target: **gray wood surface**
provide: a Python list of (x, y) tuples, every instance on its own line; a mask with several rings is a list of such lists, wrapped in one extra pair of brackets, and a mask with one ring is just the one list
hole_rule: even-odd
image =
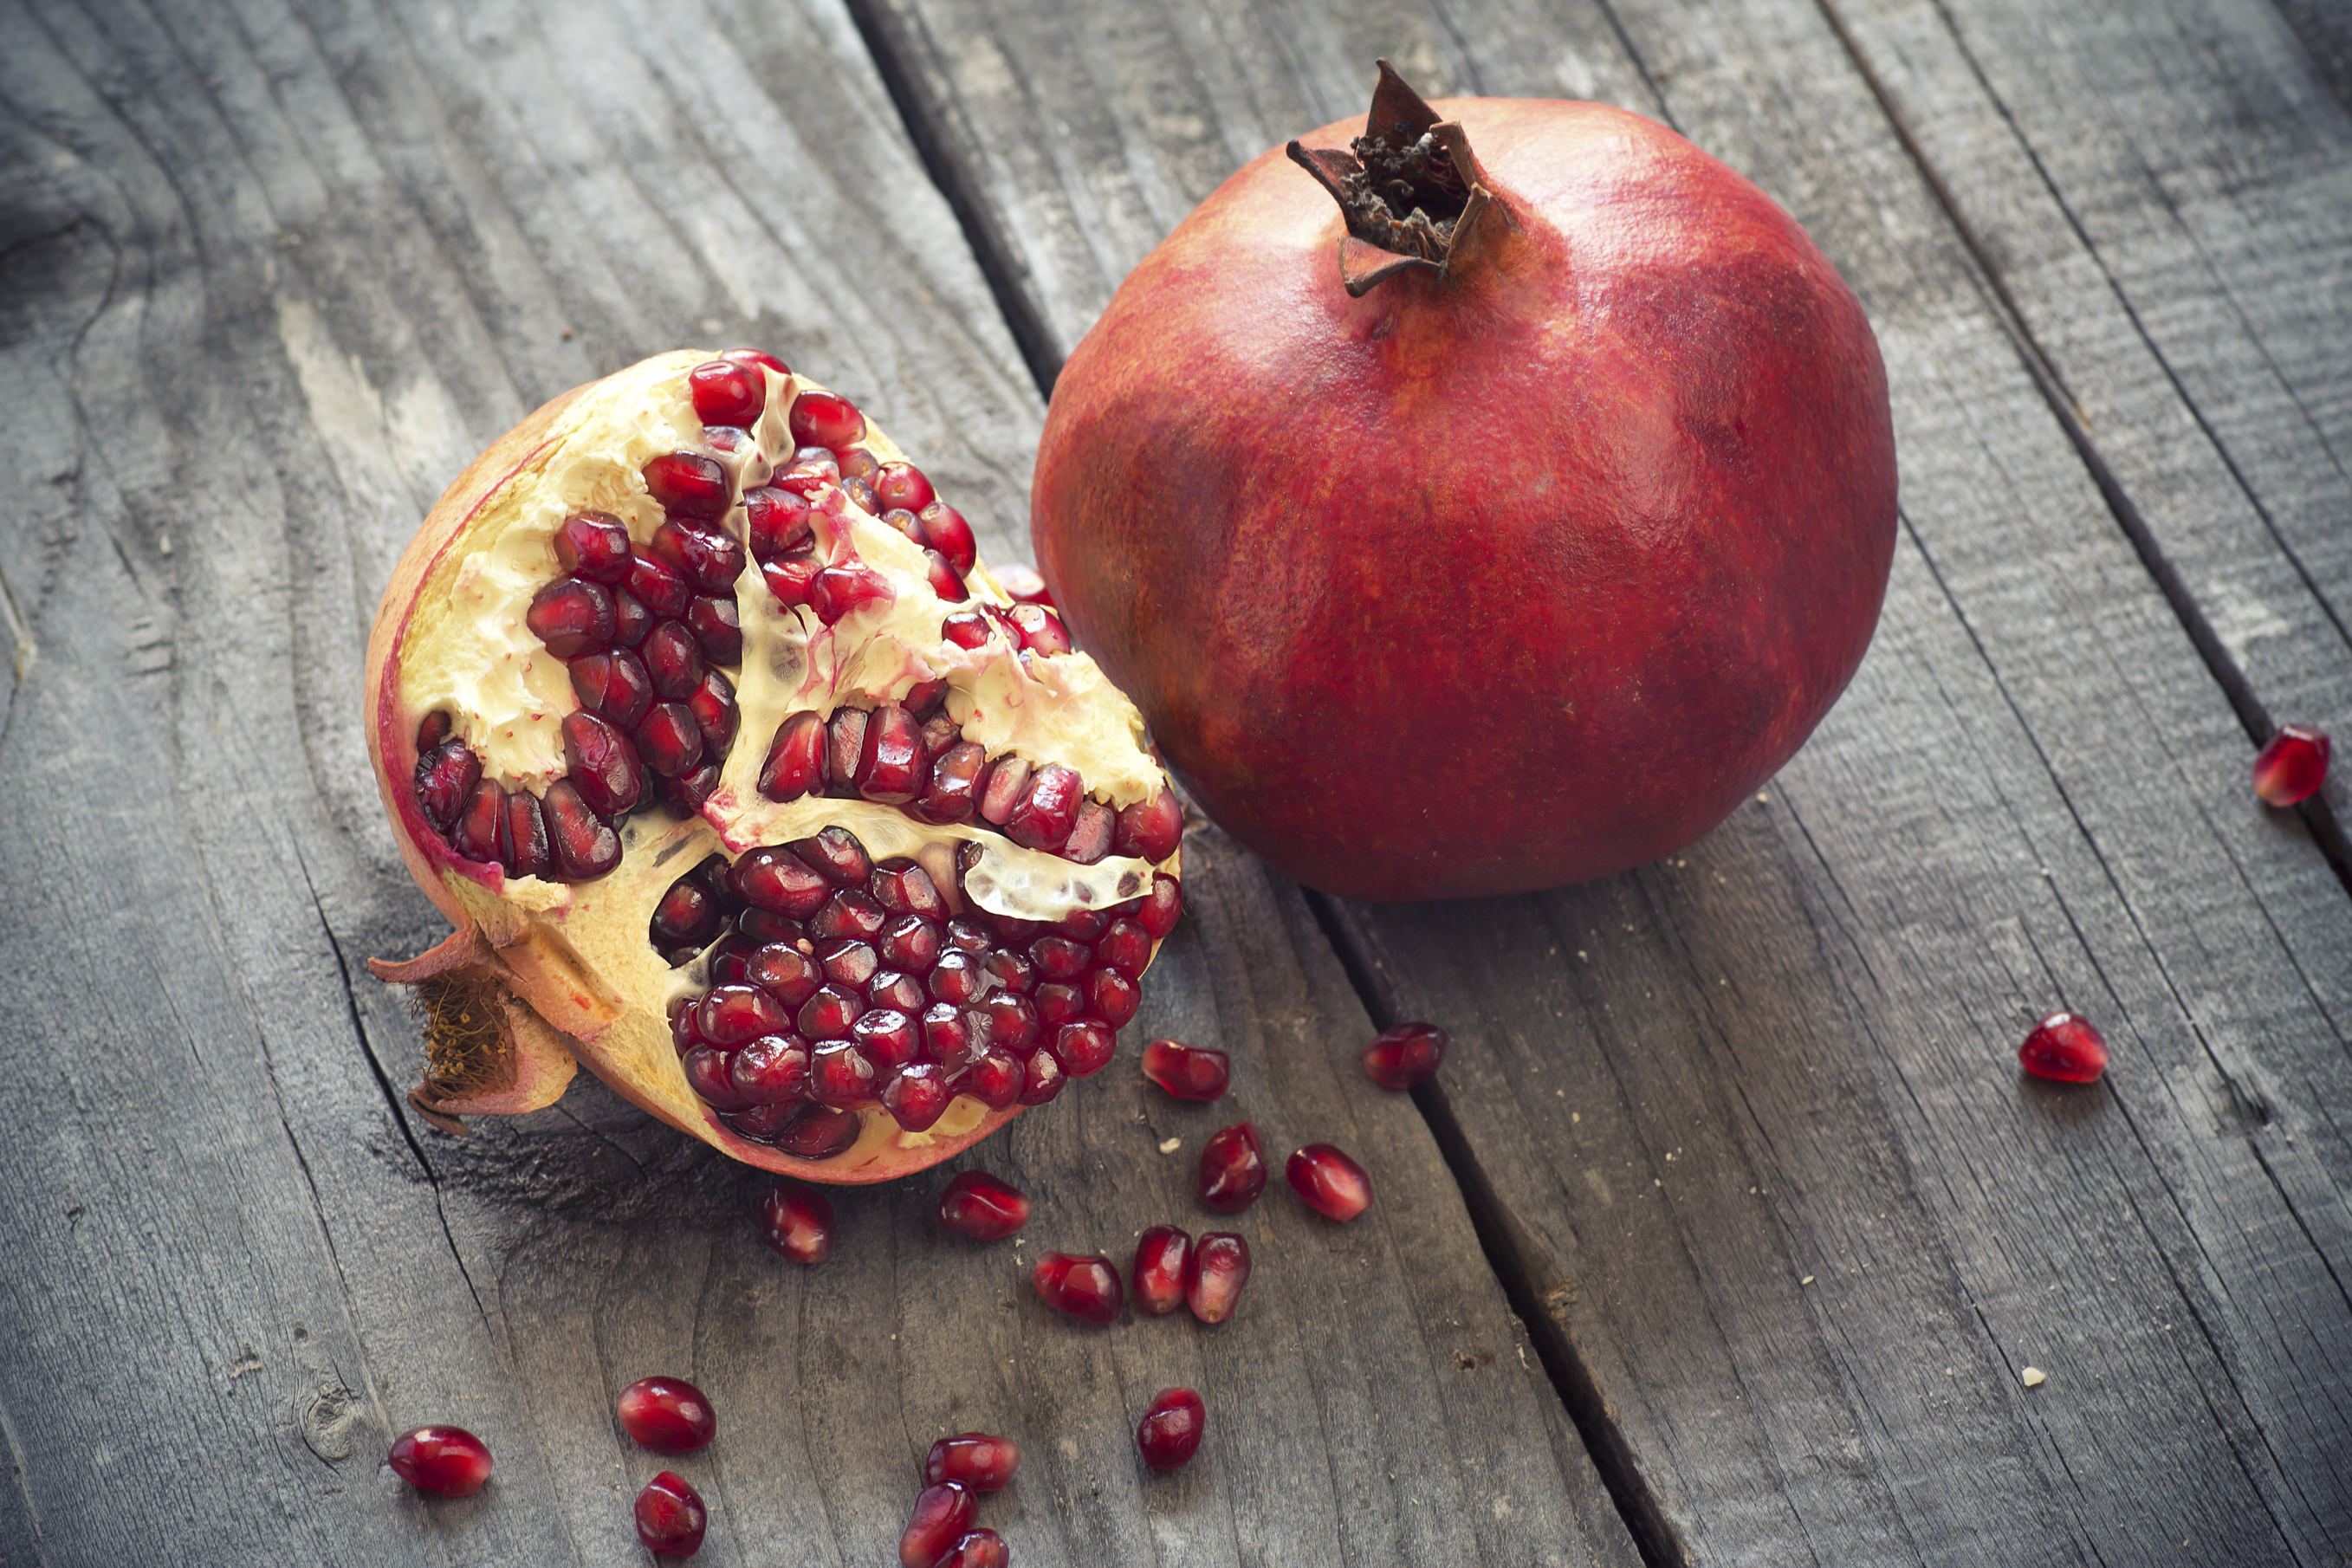
[[(848, 16), (817, 0), (804, 6), (5, 6), (0, 19), (0, 590), (14, 661), (0, 751), (14, 810), (0, 829), (0, 1255), (1, 1562), (50, 1564), (637, 1563), (628, 1500), (661, 1463), (620, 1437), (612, 1396), (648, 1372), (696, 1377), (721, 1412), (718, 1445), (678, 1463), (712, 1505), (707, 1563), (889, 1562), (932, 1437), (973, 1426), (1016, 1435), (1029, 1466), (983, 1512), (1024, 1562), (1633, 1563), (1633, 1545), (1505, 1300), (1426, 1123), (1348, 1067), (1370, 1025), (1299, 895), (1204, 835), (1181, 927), (1117, 1068), (972, 1155), (1038, 1196), (1026, 1246), (974, 1248), (929, 1220), (942, 1174), (842, 1198), (835, 1260), (804, 1273), (758, 1245), (748, 1213), (764, 1183), (583, 1083), (558, 1108), (451, 1142), (400, 1104), (419, 1066), (414, 1023), (361, 961), (416, 952), (438, 934), (382, 826), (357, 723), (359, 661), (377, 593), (415, 521), (466, 458), (546, 395), (677, 342), (761, 342), (860, 398), (981, 525), (994, 556), (1016, 553), (1041, 401), (949, 207), (929, 184)], [(1235, 1321), (1075, 1329), (1034, 1300), (1023, 1261), (1045, 1246), (1123, 1252), (1147, 1224), (1207, 1220), (1187, 1194), (1201, 1138), (1247, 1113), (1275, 1148), (1334, 1136), (1366, 1160), (1383, 1201), (1344, 1232), (1313, 1220), (1279, 1187), (1247, 1216), (1258, 1268)], [(433, 1419), (462, 1422), (492, 1445), (497, 1478), (475, 1500), (423, 1502), (382, 1464), (392, 1434)], [(1166, 1029), (1236, 1049), (1239, 1088), (1222, 1108), (1174, 1109), (1132, 1070), (1140, 1040)], [(1205, 1454), (1178, 1479), (1144, 1472), (1130, 1435), (1153, 1391), (1195, 1384), (1213, 1413)]]
[[(2342, 889), (2295, 821), (2248, 798), (2244, 724), (2101, 490), (2114, 484), (2259, 710), (2342, 712), (2339, 469), (2323, 439), (2345, 376), (2347, 252), (2310, 196), (2346, 168), (2340, 114), (2274, 15), (2250, 5), (2198, 22), (2118, 6), (2088, 14), (1869, 5), (1849, 17), (1795, 3), (1366, 8), (1335, 19), (1272, 6), (1001, 8), (897, 0), (878, 27), (957, 166), (1066, 348), (1135, 258), (1234, 161), (1360, 105), (1368, 56), (1386, 52), (1427, 90), (1593, 95), (1666, 118), (1790, 204), (1862, 292), (1888, 353), (1904, 469), (1906, 535), (1879, 642), (1844, 703), (1770, 791), (1686, 856), (1606, 884), (1485, 906), (1339, 907), (1333, 915), (1381, 1016), (1432, 1016), (1457, 1031), (1457, 1057), (1429, 1100), (1517, 1295), (1544, 1310), (1562, 1382), (1655, 1550), (1706, 1562), (2338, 1562), (2352, 1549), (2352, 1303), (2347, 1300), (2346, 1012), (2352, 936)], [(2115, 224), (2117, 144), (2156, 160), (2206, 203), (2174, 226), (2232, 226), (2235, 249), (2199, 259), (2068, 224), (2070, 181)], [(2072, 1096), (2019, 1081), (2011, 1052), (2036, 1015), (2063, 1005), (2098, 1017), (2119, 1050), (2106, 1086)], [(2030, 77), (2040, 129), (1982, 153), (2006, 75)], [(2072, 408), (2041, 396), (2020, 346), (2055, 367)], [(1925, 101), (1925, 82), (1958, 97), (1970, 55), (1992, 54), (1967, 102)], [(2084, 167), (2032, 179), (2036, 134)]]

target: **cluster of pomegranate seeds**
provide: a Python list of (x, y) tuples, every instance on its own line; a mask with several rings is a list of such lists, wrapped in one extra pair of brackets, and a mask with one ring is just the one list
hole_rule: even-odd
[(938, 1210), (939, 1220), (944, 1227), (982, 1241), (996, 1241), (1013, 1236), (1026, 1222), (1032, 1210), (1029, 1199), (1020, 1191), (987, 1173), (975, 1170), (960, 1173), (942, 1189)]
[(1183, 1300), (1195, 1319), (1206, 1324), (1220, 1324), (1231, 1316), (1251, 1272), (1252, 1261), (1247, 1241), (1237, 1233), (1204, 1233), (1192, 1248), (1183, 1273)]
[(1291, 1186), (1309, 1206), (1332, 1220), (1345, 1222), (1361, 1214), (1372, 1200), (1370, 1181), (1360, 1165), (1338, 1147), (1326, 1143), (1308, 1144), (1292, 1153), (1286, 1163), (1286, 1176)]
[(1188, 1387), (1160, 1390), (1137, 1429), (1137, 1445), (1146, 1463), (1158, 1471), (1179, 1469), (1192, 1459), (1200, 1446), (1205, 1426), (1205, 1408), (1198, 1394)]
[(1365, 1047), (1360, 1059), (1368, 1076), (1385, 1089), (1405, 1091), (1433, 1077), (1441, 1066), (1449, 1043), (1447, 1032), (1432, 1024), (1414, 1022), (1397, 1026), (1381, 1033)]
[(821, 1264), (831, 1257), (835, 1215), (827, 1198), (802, 1184), (781, 1180), (763, 1195), (758, 1215), (761, 1237), (770, 1247), (794, 1262), (808, 1265)]
[(1018, 1446), (1011, 1439), (984, 1433), (970, 1432), (938, 1440), (926, 1457), (924, 1489), (919, 1495), (898, 1547), (902, 1568), (1006, 1568), (1010, 1552), (995, 1531), (973, 1526), (977, 1494), (999, 1490), (1012, 1481), (1021, 1462)]
[(2091, 1083), (2101, 1078), (2109, 1061), (2109, 1050), (2097, 1027), (2070, 1013), (2061, 1012), (2047, 1016), (2028, 1036), (2018, 1051), (2021, 1065), (2029, 1074), (2048, 1079), (2072, 1083)]
[(491, 1474), (492, 1459), (487, 1446), (469, 1431), (454, 1426), (437, 1425), (416, 1428), (394, 1439), (386, 1460), (400, 1479), (419, 1489), (449, 1497), (470, 1497), (481, 1489)]
[(1229, 1058), (1222, 1051), (1186, 1045), (1171, 1039), (1150, 1041), (1142, 1056), (1142, 1071), (1155, 1085), (1176, 1099), (1207, 1102), (1223, 1097), (1230, 1082)]
[(1107, 1258), (1097, 1256), (1076, 1256), (1049, 1251), (1041, 1256), (1032, 1273), (1033, 1285), (1040, 1298), (1057, 1310), (1097, 1326), (1108, 1326), (1118, 1319), (1125, 1294), (1118, 1273)]
[(1265, 1188), (1268, 1175), (1254, 1124), (1244, 1121), (1212, 1134), (1203, 1147), (1200, 1161), (1199, 1187), (1202, 1202), (1214, 1212), (1224, 1214), (1241, 1212), (1254, 1203)]
[(1182, 906), (1180, 883), (1161, 874), (1147, 895), (1107, 910), (1078, 909), (1053, 924), (981, 911), (964, 896), (960, 856), (952, 905), (924, 866), (904, 857), (874, 863), (855, 834), (834, 826), (805, 840), (748, 851), (730, 866), (713, 857), (667, 889), (652, 918), (652, 941), (677, 963), (711, 943), (709, 992), (677, 1005), (672, 1029), (690, 1086), (737, 1134), (812, 1158), (856, 1136), (856, 1108), (878, 1102), (908, 1131), (928, 1131), (961, 1093), (996, 1110), (1052, 1100), (1069, 1079), (1092, 1075), (1111, 1061), (1118, 1030), (1134, 1016), (1153, 942), (1171, 931)]
[(618, 1418), (628, 1436), (643, 1447), (663, 1454), (688, 1453), (707, 1446), (716, 1435), (716, 1414), (698, 1387), (682, 1379), (658, 1375), (641, 1379), (623, 1390), (616, 1402)]
[(2293, 723), (2281, 726), (2259, 752), (2252, 769), (2252, 785), (2257, 795), (2267, 804), (2283, 807), (2295, 805), (2315, 793), (2324, 783), (2330, 759), (2331, 743), (2326, 732), (2310, 725)]
[(666, 1470), (656, 1476), (639, 1493), (635, 1502), (635, 1521), (638, 1538), (646, 1550), (658, 1556), (686, 1557), (697, 1552), (703, 1543), (708, 1523), (707, 1509), (698, 1491), (679, 1475)]

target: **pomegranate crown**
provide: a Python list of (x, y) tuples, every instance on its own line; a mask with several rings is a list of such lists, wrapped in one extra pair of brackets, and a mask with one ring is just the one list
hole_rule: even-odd
[(1286, 153), (1319, 183), (1339, 205), (1346, 227), (1338, 246), (1341, 281), (1350, 298), (1360, 298), (1380, 284), (1406, 271), (1429, 270), (1444, 280), (1465, 272), (1484, 250), (1517, 225), (1506, 205), (1498, 200), (1459, 122), (1444, 120), (1381, 58), (1364, 135), (1353, 139), (1349, 149), (1308, 148), (1294, 138)]

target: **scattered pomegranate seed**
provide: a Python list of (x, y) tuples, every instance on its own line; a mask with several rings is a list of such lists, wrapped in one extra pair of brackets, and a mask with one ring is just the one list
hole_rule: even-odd
[(925, 1474), (929, 1485), (954, 1482), (977, 1492), (993, 1492), (1011, 1483), (1020, 1465), (1019, 1445), (1011, 1438), (976, 1432), (970, 1432), (935, 1441), (927, 1458)]
[(1198, 1394), (1188, 1388), (1162, 1389), (1138, 1426), (1137, 1443), (1144, 1459), (1153, 1469), (1164, 1471), (1180, 1468), (1192, 1458), (1200, 1445), (1205, 1426), (1205, 1408)]
[(920, 1493), (900, 1540), (899, 1553), (902, 1568), (934, 1568), (940, 1559), (971, 1527), (977, 1501), (969, 1489), (953, 1481), (943, 1481), (926, 1487)]
[(971, 1531), (958, 1540), (931, 1568), (1008, 1568), (1010, 1558), (1009, 1549), (996, 1531), (983, 1527)]
[(2261, 750), (2252, 769), (2254, 792), (2268, 805), (2284, 807), (2297, 804), (2315, 793), (2324, 783), (2330, 758), (2330, 741), (2326, 731), (2299, 722), (2281, 726)]
[(1033, 1272), (1033, 1284), (1039, 1296), (1052, 1307), (1098, 1326), (1108, 1326), (1118, 1319), (1124, 1293), (1118, 1276), (1107, 1259), (1099, 1257), (1079, 1257), (1049, 1251), (1040, 1258)]
[(640, 1446), (656, 1452), (672, 1454), (689, 1452), (706, 1447), (716, 1434), (716, 1414), (699, 1390), (685, 1380), (657, 1375), (638, 1380), (623, 1390), (617, 1400), (617, 1412), (624, 1429)]
[(2073, 1083), (2089, 1083), (2100, 1079), (2109, 1061), (2109, 1050), (2100, 1032), (2088, 1022), (2070, 1013), (2059, 1012), (2043, 1018), (2024, 1040), (2018, 1052), (2021, 1064), (2029, 1074), (2044, 1079)]
[(1183, 1297), (1193, 1316), (1203, 1323), (1217, 1324), (1231, 1317), (1252, 1269), (1251, 1253), (1244, 1237), (1234, 1233), (1205, 1233), (1197, 1240), (1184, 1267)]
[(1203, 1101), (1216, 1100), (1226, 1092), (1231, 1074), (1227, 1054), (1212, 1048), (1195, 1047), (1169, 1038), (1150, 1042), (1141, 1056), (1144, 1074), (1164, 1092), (1181, 1100)]
[(1391, 1090), (1404, 1091), (1432, 1078), (1440, 1068), (1450, 1039), (1445, 1031), (1431, 1024), (1415, 1022), (1399, 1025), (1381, 1033), (1365, 1047), (1361, 1058), (1365, 1071), (1378, 1085)]
[(1202, 1197), (1209, 1208), (1219, 1213), (1234, 1213), (1247, 1208), (1263, 1192), (1268, 1175), (1254, 1124), (1244, 1121), (1221, 1130), (1209, 1137), (1201, 1155), (1199, 1185)]
[(1153, 1315), (1166, 1315), (1185, 1303), (1187, 1269), (1192, 1250), (1192, 1237), (1182, 1229), (1169, 1226), (1149, 1227), (1139, 1238), (1131, 1268), (1131, 1279), (1139, 1310)]
[(640, 1542), (655, 1555), (680, 1557), (693, 1555), (702, 1545), (707, 1527), (707, 1509), (696, 1489), (675, 1472), (663, 1471), (645, 1486), (635, 1501), (635, 1519)]
[[(831, 1256), (834, 1215), (829, 1200), (799, 1183), (778, 1182), (762, 1199), (760, 1216), (762, 1237), (771, 1247), (795, 1262), (811, 1265), (825, 1262)], [(858, 1122), (855, 1113), (846, 1113), (852, 1128)]]
[(950, 1229), (982, 1241), (1003, 1240), (1019, 1231), (1031, 1214), (1031, 1202), (1018, 1190), (986, 1172), (972, 1170), (957, 1174), (941, 1192), (938, 1211), (940, 1222)]
[(419, 1489), (451, 1497), (467, 1497), (478, 1492), (489, 1478), (493, 1462), (487, 1446), (470, 1432), (456, 1426), (439, 1425), (416, 1428), (394, 1440), (387, 1458), (390, 1467), (404, 1480)]
[(1286, 1180), (1309, 1205), (1330, 1219), (1343, 1222), (1356, 1217), (1370, 1204), (1371, 1193), (1368, 1177), (1355, 1160), (1333, 1145), (1318, 1143), (1303, 1147), (1289, 1157), (1286, 1169)]

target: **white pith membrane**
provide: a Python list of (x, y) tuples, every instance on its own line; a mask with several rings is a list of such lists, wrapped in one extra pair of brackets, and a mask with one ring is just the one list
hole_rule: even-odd
[[(425, 847), (441, 879), (494, 948), (508, 948), (527, 927), (561, 958), (611, 1020), (592, 1033), (596, 1065), (686, 1128), (710, 1126), (713, 1112), (688, 1082), (666, 1015), (675, 1000), (702, 993), (732, 918), (692, 962), (673, 966), (648, 934), (654, 910), (670, 887), (715, 852), (731, 862), (756, 847), (787, 845), (835, 826), (855, 834), (874, 863), (905, 856), (924, 866), (951, 909), (1052, 923), (1076, 910), (1104, 910), (1150, 891), (1155, 870), (1176, 874), (1176, 853), (1159, 863), (1110, 854), (1087, 866), (1015, 844), (987, 821), (928, 825), (896, 805), (816, 794), (782, 804), (762, 797), (756, 784), (778, 727), (800, 713), (883, 708), (927, 682), (946, 682), (945, 712), (988, 752), (1075, 769), (1089, 798), (1117, 809), (1151, 799), (1167, 786), (1142, 743), (1141, 719), (1084, 653), (1021, 654), (1005, 636), (968, 650), (943, 640), (940, 622), (955, 611), (1013, 603), (982, 564), (965, 574), (969, 601), (944, 600), (933, 587), (924, 550), (832, 488), (813, 521), (819, 559), (839, 565), (853, 557), (886, 579), (894, 595), (824, 626), (813, 607), (778, 605), (749, 548), (733, 588), (744, 649), (740, 666), (714, 666), (733, 680), (739, 721), (719, 778), (698, 816), (645, 803), (616, 821), (622, 857), (613, 871), (578, 883), (517, 875), (460, 858), (445, 840)], [(582, 705), (566, 659), (551, 654), (525, 623), (535, 594), (566, 574), (553, 546), (556, 529), (574, 513), (597, 510), (620, 520), (641, 552), (669, 517), (641, 473), (648, 460), (671, 452), (708, 453), (732, 471), (731, 504), (713, 527), (747, 544), (742, 494), (793, 463), (787, 412), (816, 383), (751, 366), (768, 394), (749, 449), (731, 457), (709, 447), (685, 373), (718, 356), (683, 350), (649, 360), (601, 382), (562, 412), (535, 455), (493, 490), (427, 570), (397, 645), (398, 691), (389, 722), (413, 742), (427, 715), (446, 713), (491, 783), (539, 795), (567, 772), (562, 721)], [(868, 1101), (857, 1145), (827, 1163), (855, 1165), (892, 1145), (910, 1150), (971, 1131), (991, 1112), (961, 1094), (927, 1131), (907, 1131)], [(869, 420), (856, 443), (887, 465), (905, 458)], [(979, 862), (958, 878), (956, 849), (979, 844)]]

